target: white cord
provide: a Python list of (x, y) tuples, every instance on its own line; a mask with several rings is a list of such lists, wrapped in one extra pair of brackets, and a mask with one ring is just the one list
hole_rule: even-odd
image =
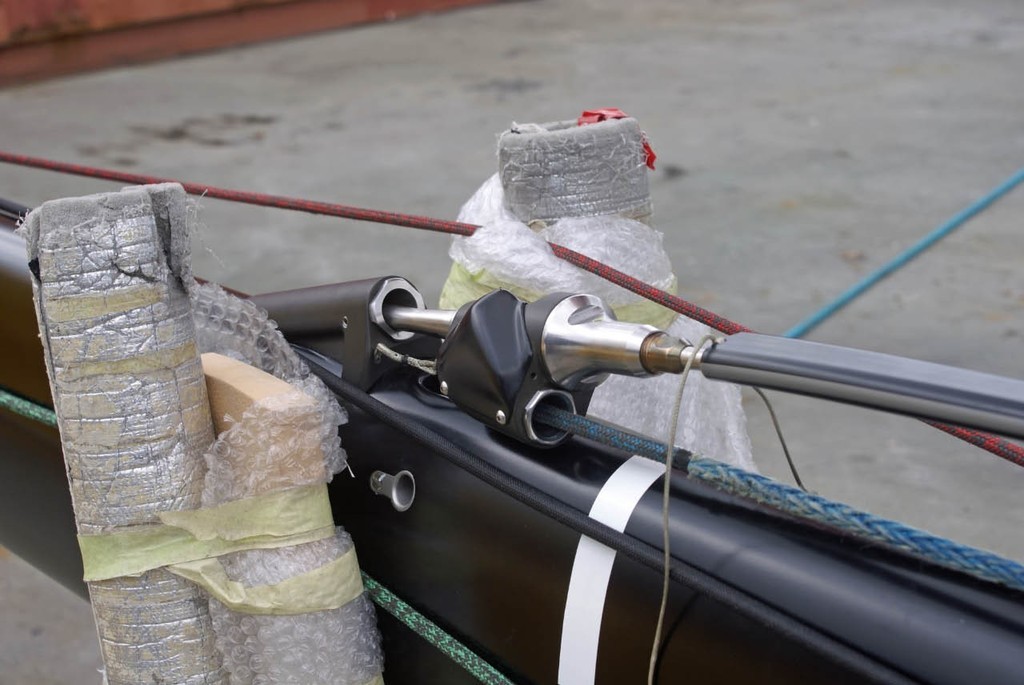
[(671, 560), (669, 526), (670, 486), (674, 452), (683, 395), (687, 378), (699, 352), (708, 342), (717, 342), (722, 339), (714, 335), (704, 335), (695, 346), (694, 352), (687, 360), (680, 377), (680, 385), (674, 402), (670, 421), (669, 438), (666, 444), (665, 471), (663, 482), (662, 522), (663, 526), (663, 574), (662, 593), (657, 624), (649, 662), (648, 685), (653, 685), (663, 630), (670, 584), (670, 564)]
[(396, 352), (382, 343), (378, 343), (375, 349), (376, 352), (396, 362), (407, 365), (432, 375), (436, 375), (436, 361), (432, 360), (425, 360), (412, 357)]

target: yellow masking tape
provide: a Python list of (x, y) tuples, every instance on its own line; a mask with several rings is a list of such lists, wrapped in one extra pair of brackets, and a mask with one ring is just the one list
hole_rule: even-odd
[(249, 614), (286, 615), (329, 610), (341, 607), (362, 594), (363, 586), (354, 548), (350, 548), (346, 553), (321, 567), (274, 584), (248, 587), (229, 579), (219, 559), (207, 559), (171, 565), (168, 570), (199, 585), (213, 597), (234, 611)]
[(165, 297), (165, 288), (157, 285), (147, 284), (148, 285), (131, 288), (123, 288), (115, 291), (98, 294), (78, 295), (49, 298), (45, 306), (48, 319), (52, 322), (57, 323), (92, 318), (102, 315), (112, 315), (155, 304)]
[(335, 534), (326, 484), (321, 483), (234, 501), (206, 509), (165, 512), (160, 515), (163, 525), (157, 524), (136, 530), (126, 530), (103, 534), (78, 536), (84, 567), (84, 580), (91, 581), (138, 574), (158, 567), (204, 559), (242, 550), (276, 548), (320, 540)]
[(79, 361), (73, 366), (62, 368), (62, 382), (69, 382), (101, 375), (111, 376), (132, 375), (141, 375), (157, 371), (176, 368), (190, 361), (198, 360), (198, 354), (194, 341), (177, 347), (157, 350), (122, 359), (102, 361)]
[[(471, 272), (457, 262), (453, 262), (449, 275), (441, 293), (439, 306), (443, 309), (457, 309), (467, 302), (477, 299), (496, 289), (505, 289), (525, 301), (532, 302), (540, 298), (542, 294), (518, 287), (501, 281), (485, 270)], [(666, 331), (678, 314), (663, 306), (647, 299), (637, 302), (612, 308), (620, 321), (647, 324)], [(676, 281), (675, 277), (667, 291), (674, 293), (676, 289)]]
[[(163, 512), (159, 515), (162, 523), (186, 530), (199, 540), (210, 540), (214, 539), (237, 540), (261, 534), (266, 535), (283, 536), (327, 525), (334, 525), (326, 483), (319, 483), (228, 502), (212, 508)], [(315, 526), (309, 522), (318, 522)]]

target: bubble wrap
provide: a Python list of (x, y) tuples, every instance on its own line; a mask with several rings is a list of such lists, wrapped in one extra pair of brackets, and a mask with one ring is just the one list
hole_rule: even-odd
[(453, 260), (472, 272), (485, 270), (499, 280), (538, 296), (557, 291), (592, 294), (603, 298), (613, 309), (647, 300), (598, 276), (578, 268), (554, 255), (547, 243), (553, 242), (588, 255), (662, 289), (674, 288), (675, 280), (670, 261), (663, 248), (662, 234), (641, 222), (614, 216), (567, 218), (534, 230), (518, 220), (504, 205), (500, 176), (496, 174), (486, 181), (462, 208), (458, 220), (482, 226), (472, 236), (453, 239), (449, 253)]
[(579, 126), (573, 120), (538, 124), (514, 125), (499, 137), (499, 171), (510, 211), (526, 224), (539, 220), (548, 222), (571, 216), (619, 215), (639, 219), (647, 217), (651, 212), (643, 137), (638, 122), (632, 117)]
[[(325, 458), (326, 483), (346, 467), (346, 456), (337, 433), (337, 427), (347, 421), (347, 414), (321, 380), (311, 373), (264, 311), (249, 301), (234, 297), (214, 284), (195, 284), (191, 290), (191, 296), (197, 343), (201, 352), (215, 352), (247, 363), (289, 383), (313, 399), (318, 404), (321, 423), (314, 431), (321, 438), (321, 448)], [(208, 493), (204, 493), (204, 504), (235, 498), (217, 491), (219, 487), (235, 487), (224, 483), (228, 478), (217, 478), (207, 482)], [(222, 453), (220, 460), (222, 466), (228, 463)], [(217, 443), (214, 450), (224, 450), (224, 446)], [(239, 473), (239, 483), (244, 475)]]
[[(294, 400), (303, 396), (298, 393), (285, 393), (266, 398), (249, 408), (238, 423), (260, 427), (259, 430), (226, 430), (206, 454), (207, 472), (202, 498), (203, 506), (210, 507), (233, 500), (332, 480), (338, 460), (340, 441), (337, 431), (341, 418), (335, 406), (320, 405), (314, 414), (307, 404), (296, 404)], [(324, 447), (330, 449), (334, 459), (313, 461), (303, 457), (310, 454), (324, 453)]]
[(277, 328), (276, 323), (268, 318), (266, 312), (250, 302), (233, 296), (214, 284), (195, 284), (191, 291), (192, 304), (198, 345), (203, 353), (214, 352), (248, 363), (286, 382), (293, 383), (310, 375), (305, 365), (288, 344)]
[[(337, 609), (291, 617), (240, 614), (232, 611), (211, 599), (211, 609), (219, 648), (223, 650), (232, 683), (308, 685), (361, 685), (368, 682), (381, 672), (383, 660), (373, 606), (365, 593), (353, 601)], [(275, 583), (334, 560), (352, 547), (351, 538), (340, 527), (336, 537), (280, 550), (261, 550), (225, 555), (222, 560), (229, 576), (250, 586)]]
[[(27, 218), (23, 231), (27, 241), (36, 304), (79, 533), (88, 534), (112, 532), (156, 522), (156, 512), (199, 507), (204, 470), (203, 453), (213, 439), (204, 379), (196, 347), (188, 297), (185, 288), (188, 236), (182, 217), (186, 198), (180, 186), (169, 184), (44, 203)], [(223, 683), (226, 677), (214, 640), (205, 594), (186, 581), (160, 568), (140, 575), (88, 583), (107, 680), (112, 685), (162, 682), (193, 685)]]
[[(347, 418), (330, 393), (293, 352), (270, 319), (252, 303), (239, 299), (212, 285), (196, 286), (192, 294), (199, 341), (203, 352), (217, 352), (245, 361), (300, 388), (317, 402), (315, 413), (289, 402), (289, 394), (268, 398), (244, 412), (239, 421), (222, 434), (207, 455), (209, 465), (203, 496), (204, 504), (211, 505), (235, 499), (327, 480), (345, 464), (336, 429)], [(214, 599), (209, 606), (232, 685), (294, 684), (299, 685), (363, 685), (382, 672), (383, 658), (373, 605), (365, 594), (338, 609), (288, 616), (250, 615), (232, 611)], [(249, 586), (275, 583), (328, 564), (353, 546), (349, 535), (340, 528), (333, 538), (286, 548), (232, 553), (221, 558), (229, 578)], [(292, 454), (311, 453), (307, 445), (283, 443), (274, 426), (289, 425), (288, 436), (320, 443), (323, 462), (288, 463)]]
[[(674, 292), (676, 280), (659, 232), (649, 226), (650, 208), (640, 130), (634, 119), (621, 119), (578, 127), (573, 123), (518, 126), (522, 133), (504, 133), (499, 140), (499, 173), (486, 181), (461, 209), (457, 220), (482, 226), (470, 237), (454, 237), (449, 251), (453, 261), (471, 273), (485, 272), (520, 296), (533, 299), (554, 291), (596, 294), (618, 311), (645, 302), (641, 297), (553, 256), (548, 241), (576, 250), (661, 289)], [(755, 471), (739, 387), (709, 380), (694, 372), (688, 378), (675, 443), (685, 449)], [(678, 376), (639, 378), (612, 376), (596, 390), (588, 414), (660, 440), (668, 439), (671, 408), (679, 382)], [(679, 315), (670, 321), (667, 332), (694, 342), (712, 330), (700, 323)], [(586, 139), (587, 132), (596, 127), (625, 121), (621, 127), (598, 129), (601, 137)], [(448, 307), (464, 304), (454, 299), (447, 283), (441, 298)], [(597, 167), (600, 158), (608, 169), (619, 169), (622, 174), (587, 173)], [(616, 139), (610, 132), (628, 127), (629, 137)], [(568, 168), (577, 163), (584, 165), (580, 172)], [(568, 180), (552, 177), (568, 173)], [(643, 183), (634, 179), (634, 173), (643, 177)]]

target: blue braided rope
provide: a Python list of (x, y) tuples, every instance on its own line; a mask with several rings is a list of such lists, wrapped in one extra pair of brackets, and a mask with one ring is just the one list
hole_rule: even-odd
[[(548, 405), (538, 405), (534, 411), (534, 420), (549, 426), (634, 454), (664, 463), (666, 451), (664, 443), (591, 419)], [(673, 460), (676, 466), (684, 468), (691, 455), (688, 451), (677, 448)]]
[[(1024, 565), (987, 551), (971, 547), (898, 522), (886, 519), (790, 486), (761, 475), (708, 458), (692, 455), (687, 466), (688, 475), (721, 490), (750, 500), (796, 517), (821, 523), (904, 552), (946, 568), (962, 572), (1018, 590), (1024, 590)], [(665, 449), (663, 444), (554, 407), (545, 407), (545, 411), (535, 413), (535, 419), (547, 425), (574, 433), (632, 453), (662, 461)]]
[(690, 476), (712, 485), (717, 488), (804, 519), (816, 521), (908, 553), (949, 569), (960, 571), (1019, 590), (1024, 590), (1024, 566), (990, 552), (968, 546), (896, 521), (889, 520), (787, 485), (758, 474), (746, 471), (709, 458), (693, 457), (687, 470)]

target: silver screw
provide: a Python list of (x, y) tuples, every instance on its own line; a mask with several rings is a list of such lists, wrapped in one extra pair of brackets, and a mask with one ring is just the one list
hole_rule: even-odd
[(502, 410), (498, 410), (495, 416), (496, 421), (500, 425), (506, 425), (507, 418), (505, 414)]
[(447, 382), (443, 381), (441, 381), (440, 386), (440, 393), (445, 396), (448, 396), (449, 388)]
[(347, 316), (344, 316), (341, 323), (343, 331), (347, 329), (349, 325), (349, 320)]

